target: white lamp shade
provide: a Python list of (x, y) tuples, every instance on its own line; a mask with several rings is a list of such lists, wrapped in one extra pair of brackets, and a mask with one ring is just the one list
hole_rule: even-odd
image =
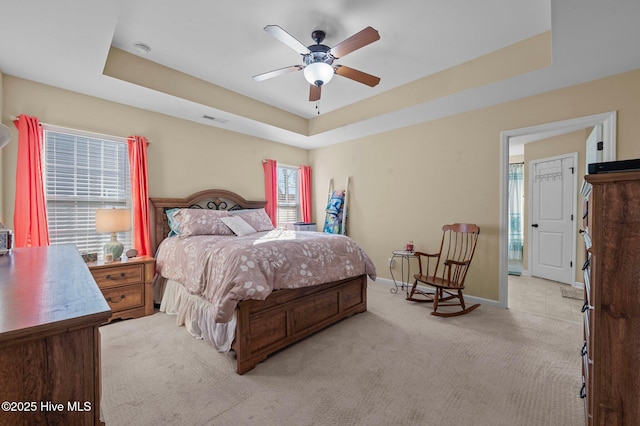
[(304, 74), (305, 78), (309, 83), (314, 85), (321, 86), (327, 83), (332, 79), (334, 74), (334, 70), (332, 66), (326, 63), (322, 62), (314, 62), (304, 67)]
[(110, 233), (127, 231), (131, 229), (131, 214), (130, 209), (96, 209), (96, 231), (99, 233)]

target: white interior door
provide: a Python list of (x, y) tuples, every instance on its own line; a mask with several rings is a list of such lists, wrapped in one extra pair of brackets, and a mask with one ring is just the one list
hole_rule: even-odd
[(531, 260), (531, 275), (573, 285), (575, 281), (575, 224), (574, 226), (576, 187), (575, 173), (577, 161), (577, 154), (541, 160), (532, 161), (530, 166), (531, 208), (530, 220)]

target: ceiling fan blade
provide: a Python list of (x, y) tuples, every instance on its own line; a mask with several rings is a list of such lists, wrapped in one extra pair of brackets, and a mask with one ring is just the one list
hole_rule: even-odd
[(366, 27), (366, 28), (341, 42), (330, 50), (331, 54), (336, 58), (340, 58), (354, 51), (380, 39), (378, 31), (371, 27)]
[(268, 25), (264, 27), (264, 30), (283, 43), (302, 55), (309, 53), (309, 49), (287, 32), (278, 25)]
[(312, 84), (310, 87), (309, 97), (309, 101), (316, 101), (320, 100), (321, 94), (321, 86), (317, 86)]
[(268, 79), (295, 71), (298, 71), (304, 68), (302, 65), (295, 65), (271, 71), (253, 76), (252, 78), (256, 81), (262, 81)]
[(363, 72), (352, 68), (340, 65), (335, 66), (335, 73), (342, 76), (372, 87), (376, 86), (380, 82), (380, 78)]

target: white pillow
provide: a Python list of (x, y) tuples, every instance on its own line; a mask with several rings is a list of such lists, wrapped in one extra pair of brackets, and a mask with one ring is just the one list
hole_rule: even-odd
[[(271, 221), (264, 208), (259, 209), (253, 209), (252, 211), (241, 213), (241, 217), (249, 224), (258, 232), (263, 231), (270, 231), (275, 229)], [(235, 212), (231, 211), (231, 215), (234, 215)]]
[(220, 217), (221, 221), (226, 225), (238, 236), (243, 236), (253, 234), (257, 232), (256, 230), (239, 216)]

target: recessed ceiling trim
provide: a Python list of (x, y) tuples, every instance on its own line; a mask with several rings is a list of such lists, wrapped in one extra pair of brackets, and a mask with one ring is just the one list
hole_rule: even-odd
[(304, 118), (216, 85), (119, 49), (111, 47), (109, 51), (103, 70), (104, 75), (123, 81), (215, 109), (223, 111), (231, 115), (240, 116), (297, 133), (304, 136), (308, 135), (308, 120)]

